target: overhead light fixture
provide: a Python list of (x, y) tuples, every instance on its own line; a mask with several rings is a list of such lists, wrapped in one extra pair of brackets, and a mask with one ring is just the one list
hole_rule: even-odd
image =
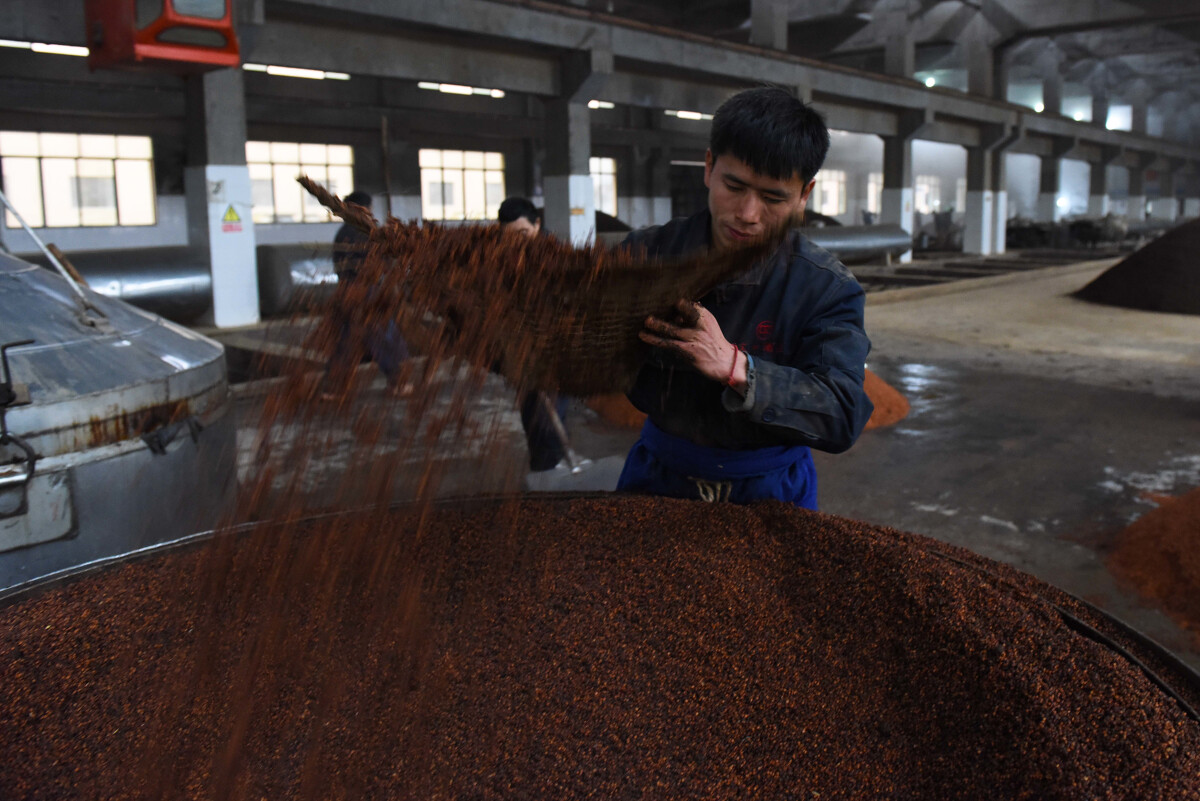
[(1068, 198), (1064, 196), (1057, 197), (1056, 205), (1061, 209), (1065, 210), (1069, 208), (1070, 202)]
[(1044, 103), (1038, 102), (1034, 107), (1035, 112), (1040, 113), (1044, 112), (1045, 108)]
[(84, 57), (89, 56), (89, 49), (86, 47), (17, 40), (0, 39), (0, 47), (4, 47), (30, 50), (35, 53)]
[(303, 68), (299, 68), (253, 63), (244, 63), (241, 68), (246, 71), (266, 73), (277, 76), (316, 80), (349, 80), (351, 76), (345, 73)]
[(665, 110), (665, 115), (672, 116), (682, 119), (697, 121), (702, 120), (713, 120), (713, 115), (704, 113), (686, 110)]
[(615, 104), (611, 102), (593, 99), (589, 101), (588, 106), (591, 109), (610, 109), (615, 108)]
[(497, 89), (445, 83), (422, 81), (417, 84), (419, 89), (434, 91), (439, 91), (443, 93), (468, 96), (473, 95), (487, 96), (498, 99), (505, 97), (505, 91)]
[(934, 87), (936, 84), (936, 79), (930, 75), (925, 81), (925, 85), (930, 88)]
[(1074, 120), (1078, 122), (1084, 121), (1084, 116), (1083, 112), (1075, 112), (1073, 115)]

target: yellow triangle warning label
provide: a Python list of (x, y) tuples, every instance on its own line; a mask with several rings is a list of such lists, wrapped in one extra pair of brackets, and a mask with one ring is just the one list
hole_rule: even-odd
[(241, 221), (239, 216), (232, 205), (229, 205), (222, 219), (222, 223), (238, 223)]

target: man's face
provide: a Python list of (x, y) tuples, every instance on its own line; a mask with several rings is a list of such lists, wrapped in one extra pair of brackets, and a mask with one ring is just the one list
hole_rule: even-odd
[(541, 221), (531, 222), (526, 217), (519, 217), (515, 220), (505, 224), (505, 230), (510, 233), (519, 234), (529, 237), (536, 236), (540, 230)]
[(709, 150), (706, 154), (705, 183), (709, 190), (709, 207), (713, 220), (712, 240), (715, 249), (725, 249), (769, 232), (786, 222), (790, 217), (802, 215), (815, 181), (803, 182), (797, 174), (786, 180), (770, 178), (758, 173), (739, 159), (728, 153), (715, 158)]

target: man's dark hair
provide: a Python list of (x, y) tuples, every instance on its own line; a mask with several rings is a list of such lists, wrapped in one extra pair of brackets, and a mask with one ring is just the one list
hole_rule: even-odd
[(725, 101), (716, 112), (712, 123), (709, 146), (714, 158), (728, 153), (745, 163), (757, 173), (778, 180), (789, 180), (796, 174), (806, 183), (816, 175), (824, 161), (830, 146), (829, 133), (821, 114), (780, 87), (760, 87), (742, 91)]
[(507, 224), (513, 222), (522, 217), (526, 219), (532, 224), (536, 224), (540, 218), (539, 211), (535, 205), (528, 199), (523, 197), (509, 197), (502, 202), (498, 211), (498, 223)]
[(360, 190), (356, 190), (345, 196), (343, 200), (346, 203), (352, 203), (370, 209), (372, 205), (372, 197), (369, 193)]

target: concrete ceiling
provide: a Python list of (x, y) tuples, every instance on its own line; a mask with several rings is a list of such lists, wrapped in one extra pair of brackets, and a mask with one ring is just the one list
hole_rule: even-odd
[[(1162, 135), (1192, 142), (1200, 141), (1200, 3), (1176, 0), (760, 0), (786, 5), (789, 51), (802, 56), (879, 72), (884, 70), (884, 47), (902, 30), (914, 40), (916, 72), (922, 76), (966, 71), (967, 44), (979, 43), (994, 52), (997, 64), (1024, 81), (1047, 79), (1052, 72), (1113, 104), (1149, 103), (1160, 118), (1169, 118), (1177, 130), (1164, 130)], [(746, 42), (751, 28), (752, 0), (642, 0), (556, 0), (555, 4), (618, 16), (651, 25)]]

